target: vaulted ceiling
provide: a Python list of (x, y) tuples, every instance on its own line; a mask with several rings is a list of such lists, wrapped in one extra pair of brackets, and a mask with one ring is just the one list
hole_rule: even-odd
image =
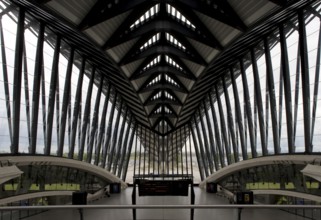
[(242, 53), (244, 47), (248, 47), (255, 43), (255, 39), (269, 30), (269, 25), (287, 15), (282, 12), (305, 1), (274, 0), (157, 0), (35, 0), (33, 1), (21, 1), (28, 5), (33, 4), (64, 20), (75, 28), (80, 35), (85, 35), (101, 51), (106, 54), (105, 61), (101, 60), (103, 66), (111, 67), (112, 70), (106, 68), (105, 74), (136, 118), (141, 124), (161, 133), (165, 133), (162, 124), (167, 124), (171, 131), (189, 122), (197, 109), (222, 73), (222, 67), (227, 65), (233, 59)]

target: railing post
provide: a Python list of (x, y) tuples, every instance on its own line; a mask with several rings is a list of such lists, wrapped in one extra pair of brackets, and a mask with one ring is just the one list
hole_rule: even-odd
[(241, 220), (242, 208), (238, 208), (238, 220)]

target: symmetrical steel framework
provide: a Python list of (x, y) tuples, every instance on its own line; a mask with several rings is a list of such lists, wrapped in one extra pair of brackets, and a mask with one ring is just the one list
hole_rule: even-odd
[[(141, 176), (152, 174), (161, 176), (170, 175), (176, 176), (195, 175), (193, 168), (198, 167), (201, 180), (223, 167), (242, 160), (274, 154), (319, 153), (321, 132), (317, 125), (321, 120), (319, 93), (320, 60), (321, 50), (320, 6), (318, 1), (292, 1), (290, 10), (285, 10), (290, 3), (286, 1), (276, 1), (282, 8), (256, 28), (249, 29), (241, 20), (231, 23), (237, 16), (228, 5), (217, 5), (228, 11), (229, 19), (223, 16), (215, 18), (247, 34), (243, 35), (214, 60), (206, 61), (182, 34), (222, 51), (223, 47), (213, 38), (212, 34), (187, 6), (206, 14), (206, 9), (190, 3), (160, 1), (156, 5), (142, 1), (145, 9), (155, 11), (155, 17), (145, 18), (130, 28), (134, 30), (122, 39), (123, 25), (130, 25), (128, 18), (101, 48), (109, 49), (120, 45), (137, 36), (141, 37), (132, 49), (116, 64), (85, 37), (70, 27), (50, 20), (56, 21), (47, 11), (43, 11), (40, 0), (36, 8), (28, 1), (1, 1), (0, 24), (1, 52), (0, 101), (2, 105), (0, 114), (1, 132), (0, 148), (2, 153), (19, 154), (39, 154), (70, 158), (101, 166), (122, 179), (126, 179), (128, 168), (133, 166), (133, 174)], [(77, 27), (83, 31), (106, 20), (94, 16), (100, 1)], [(113, 17), (131, 8), (133, 16), (139, 20), (141, 13), (139, 7), (141, 1), (134, 1), (133, 5), (123, 3)], [(136, 70), (132, 72), (126, 81), (123, 77), (123, 66), (147, 57)], [(206, 68), (198, 79), (191, 66), (182, 68), (185, 64), (180, 59), (190, 60)], [(174, 6), (187, 13), (181, 17), (170, 17)], [(184, 25), (175, 32), (172, 23), (178, 19)], [(139, 32), (141, 26), (152, 29), (147, 33)], [(205, 39), (201, 40), (192, 30), (198, 30)], [(159, 25), (156, 31), (151, 28), (154, 23)], [(137, 90), (132, 88), (134, 84), (140, 85)], [(163, 27), (161, 21), (171, 25)], [(178, 93), (186, 94), (179, 97)]]

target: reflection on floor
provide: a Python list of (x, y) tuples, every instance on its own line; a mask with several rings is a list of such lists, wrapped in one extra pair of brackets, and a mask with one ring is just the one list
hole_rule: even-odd
[[(182, 209), (178, 210), (172, 209), (168, 210), (156, 209), (154, 210), (151, 209), (147, 210), (137, 210), (137, 220), (190, 220), (190, 210), (186, 210)], [(269, 210), (261, 209), (257, 210), (247, 209), (242, 211), (242, 220), (271, 220), (269, 219), (278, 220), (290, 219), (293, 220), (303, 220), (304, 218), (278, 210)], [(132, 220), (132, 211), (124, 209), (113, 210), (92, 209), (88, 210), (84, 210), (84, 220), (100, 220), (104, 219), (117, 220)], [(237, 210), (223, 209), (197, 209), (195, 211), (194, 220), (214, 219), (217, 220), (238, 220), (238, 214)], [(160, 205), (164, 204), (168, 205), (173, 204), (190, 204), (190, 197), (185, 197), (179, 196), (175, 197), (169, 196), (149, 196), (145, 197), (137, 197), (137, 204), (150, 204)], [(31, 220), (61, 220), (80, 219), (80, 216), (77, 210), (54, 210), (32, 217), (26, 219)], [(120, 194), (113, 194), (109, 197), (107, 197), (90, 204), (105, 204), (116, 205), (131, 204), (132, 187), (129, 187)], [(206, 193), (206, 191), (196, 187), (194, 188), (196, 197), (195, 204), (228, 204), (228, 202), (225, 198), (212, 194)]]

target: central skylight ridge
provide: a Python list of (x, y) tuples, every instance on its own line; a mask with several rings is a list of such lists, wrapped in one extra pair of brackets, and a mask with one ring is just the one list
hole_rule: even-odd
[(144, 71), (156, 65), (160, 62), (161, 59), (161, 55), (159, 55), (148, 64), (143, 68), (143, 72)]
[(180, 70), (181, 71), (183, 71), (183, 68), (175, 62), (172, 58), (167, 55), (165, 57), (166, 62), (170, 65)]
[(166, 33), (166, 37), (167, 41), (168, 41), (172, 44), (179, 48), (180, 49), (184, 51), (186, 50), (186, 47), (182, 44), (174, 37), (170, 34), (168, 33)]
[(153, 17), (157, 14), (159, 13), (160, 9), (160, 4), (156, 4), (147, 11), (138, 19), (131, 25), (130, 24), (130, 29), (133, 29), (138, 27)]
[(153, 80), (148, 83), (146, 87), (148, 87), (160, 82), (161, 78), (161, 74), (160, 74), (153, 79)]
[(165, 75), (165, 80), (169, 83), (178, 87), (180, 87), (176, 81), (171, 78), (171, 77), (166, 74)]
[(192, 23), (179, 11), (174, 7), (169, 4), (166, 4), (166, 10), (168, 14), (169, 14), (173, 17), (179, 20), (185, 25), (193, 30), (197, 29), (196, 28), (196, 26)]
[(140, 49), (142, 51), (149, 47), (153, 45), (160, 40), (160, 33), (158, 33), (156, 34), (149, 39), (149, 40), (144, 43), (145, 44), (141, 46)]
[(158, 93), (154, 95), (151, 99), (153, 101), (158, 99), (162, 97), (161, 96), (162, 94), (161, 93), (163, 92), (159, 91)]

